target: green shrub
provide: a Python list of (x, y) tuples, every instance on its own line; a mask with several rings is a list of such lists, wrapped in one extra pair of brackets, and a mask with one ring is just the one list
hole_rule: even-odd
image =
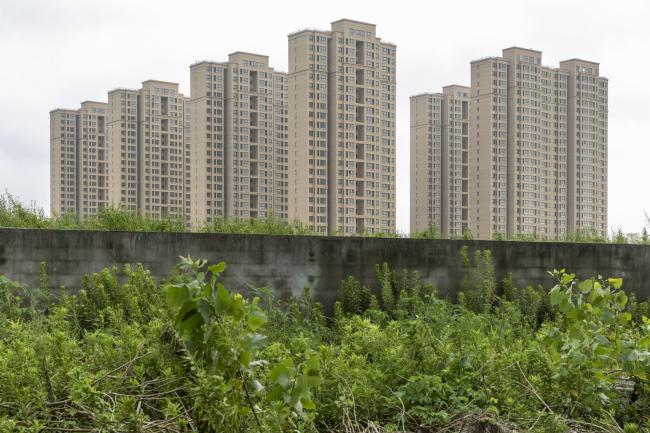
[(43, 267), (40, 286), (31, 290), (0, 276), (0, 431), (28, 433), (55, 431), (170, 433), (209, 432), (338, 432), (531, 431), (549, 433), (576, 431), (648, 432), (650, 420), (650, 321), (645, 317), (646, 305), (626, 296), (618, 279), (597, 278), (581, 281), (563, 271), (554, 273), (558, 283), (549, 293), (532, 287), (520, 289), (507, 277), (497, 291), (489, 254), (466, 252), (466, 290), (470, 298), (460, 305), (435, 297), (435, 291), (411, 271), (394, 272), (386, 263), (376, 267), (377, 283), (367, 288), (351, 277), (340, 283), (339, 313), (327, 319), (309, 291), (286, 299), (275, 298), (269, 289), (258, 289), (250, 300), (225, 288), (219, 280), (226, 267), (185, 258), (170, 277), (158, 284), (142, 266), (105, 270), (85, 277), (80, 293), (60, 298), (52, 296)]
[(459, 303), (468, 309), (475, 312), (488, 312), (493, 305), (496, 297), (496, 284), (491, 252), (487, 250), (482, 251), (477, 249), (471, 258), (468, 247), (464, 246), (461, 250), (461, 260), (466, 272), (461, 285), (461, 291), (459, 294)]

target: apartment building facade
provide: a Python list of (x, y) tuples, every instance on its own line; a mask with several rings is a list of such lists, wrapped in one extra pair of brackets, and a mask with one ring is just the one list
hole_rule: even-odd
[(289, 71), (288, 76), (289, 98), (289, 197), (288, 218), (301, 220), (317, 232), (347, 235), (362, 232), (376, 233), (395, 230), (395, 120), (396, 46), (376, 37), (376, 25), (350, 20), (340, 20), (332, 23), (330, 31), (304, 30), (289, 35)]
[(607, 236), (607, 79), (598, 76), (598, 64), (576, 60), (560, 62), (560, 68), (542, 66), (542, 52), (514, 47), (504, 49), (501, 57), (477, 60), (471, 63), (472, 103), (472, 146), (475, 153), (472, 185), (477, 189), (472, 203), (476, 208), (474, 228), (480, 238), (489, 238), (498, 233), (507, 235), (532, 234), (548, 238), (558, 238), (578, 230), (592, 230), (603, 236)]
[(119, 206), (134, 211), (139, 211), (139, 194), (140, 188), (138, 175), (139, 171), (138, 163), (139, 141), (138, 127), (139, 123), (139, 108), (140, 91), (133, 89), (119, 88), (108, 91), (108, 129), (109, 155), (109, 194), (111, 206)]
[(107, 120), (107, 103), (85, 100), (77, 110), (57, 109), (50, 112), (51, 200), (51, 209), (53, 214), (58, 215), (73, 213), (83, 218), (97, 213), (99, 209), (108, 206), (109, 202)]
[(191, 66), (191, 114), (193, 121), (191, 139), (193, 147), (192, 158), (192, 224), (210, 223), (214, 218), (268, 218), (287, 219), (288, 207), (288, 177), (287, 120), (288, 89), (286, 73), (277, 71), (269, 66), (268, 56), (242, 52), (231, 53), (227, 62), (202, 61)]
[(414, 95), (410, 99), (410, 178), (411, 188), (410, 201), (411, 205), (410, 224), (412, 232), (426, 230), (433, 226), (447, 237), (461, 236), (470, 226), (469, 206), (469, 113), (470, 89), (464, 86), (452, 85), (444, 87), (442, 93)]
[(55, 109), (50, 112), (50, 194), (51, 214), (58, 216), (70, 213), (77, 213), (78, 195), (78, 171), (77, 156), (78, 148), (77, 144), (78, 132), (78, 110), (70, 109)]
[(599, 63), (576, 59), (572, 59), (560, 62), (560, 68), (569, 74), (568, 85), (568, 148), (567, 155), (569, 171), (567, 179), (568, 183), (568, 218), (567, 229), (572, 232), (593, 229), (602, 235), (607, 235), (608, 218), (608, 79), (599, 75)]
[[(451, 87), (439, 94), (417, 95), (411, 98), (411, 231), (422, 230), (434, 223), (445, 235), (456, 236), (455, 225), (469, 227), (478, 238), (489, 239), (498, 236), (532, 235), (553, 239), (578, 231), (591, 230), (602, 236), (607, 236), (607, 79), (599, 76), (599, 64), (577, 59), (560, 62), (559, 68), (543, 66), (541, 51), (512, 47), (503, 50), (502, 56), (484, 58), (471, 62), (471, 87)], [(458, 95), (460, 90), (471, 97), (445, 104), (451, 94)]]
[(108, 94), (108, 103), (89, 101), (83, 102), (79, 110), (55, 110), (51, 112), (51, 210), (53, 214), (75, 213), (82, 219), (96, 214), (104, 206), (124, 207), (154, 217), (189, 214), (190, 196), (189, 172), (190, 168), (189, 140), (184, 130), (189, 121), (185, 114), (186, 98), (178, 92), (178, 84), (152, 80), (144, 81), (141, 89), (113, 89)]
[(185, 97), (179, 93), (177, 83), (152, 80), (143, 81), (139, 94), (138, 117), (138, 184), (139, 190), (138, 207), (144, 214), (159, 218), (169, 215), (187, 215), (191, 211), (186, 205), (186, 196), (189, 201), (190, 185), (185, 184), (187, 163), (185, 148), (187, 142), (185, 136)]

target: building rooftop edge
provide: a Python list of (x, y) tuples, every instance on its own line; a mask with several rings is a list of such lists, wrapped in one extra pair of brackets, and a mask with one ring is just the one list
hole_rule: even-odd
[(133, 92), (137, 93), (141, 92), (137, 89), (133, 89), (128, 87), (115, 87), (115, 88), (108, 91), (109, 96), (111, 93), (120, 92)]
[(588, 63), (599, 65), (599, 62), (596, 62), (588, 60), (577, 58), (570, 58), (572, 59), (568, 59), (560, 61), (560, 64), (565, 62), (576, 61)]
[(79, 109), (63, 108), (54, 108), (49, 111), (49, 113), (57, 112), (58, 111), (62, 111), (77, 112), (78, 110)]
[(518, 49), (535, 52), (541, 54), (542, 54), (542, 51), (536, 50), (531, 48), (527, 48), (519, 46), (513, 46), (505, 48), (502, 50), (504, 51), (512, 49)]
[(372, 26), (376, 28), (376, 24), (370, 23), (352, 19), (344, 18), (343, 18), (331, 22), (332, 25), (340, 22), (347, 21), (359, 24)]
[(410, 99), (418, 97), (427, 96), (443, 96), (443, 94), (438, 92), (424, 92), (422, 93), (414, 94), (409, 96)]
[(332, 31), (313, 28), (304, 28), (290, 33), (289, 32), (288, 37), (290, 37), (295, 36), (305, 32), (313, 32), (326, 34), (330, 35)]
[(207, 63), (213, 64), (224, 65), (230, 62), (226, 61), (222, 61), (210, 60), (205, 59), (203, 60), (198, 60), (191, 64), (190, 67), (190, 68), (203, 64), (209, 64)]
[(488, 60), (497, 60), (506, 61), (503, 57), (495, 56), (486, 56), (488, 57), (483, 57), (473, 60), (470, 61), (470, 64), (476, 63)]
[(236, 51), (228, 54), (229, 56), (234, 55), (240, 54), (256, 56), (260, 57), (264, 57), (269, 60), (269, 56), (267, 55), (254, 53), (250, 52), (242, 51)]
[(143, 86), (146, 83), (159, 83), (166, 84), (177, 85), (178, 87), (179, 83), (177, 82), (173, 82), (160, 80), (152, 79), (147, 79), (142, 82)]
[(86, 100), (79, 103), (82, 105), (86, 103), (94, 103), (107, 105), (108, 104), (107, 102), (91, 100)]
[(464, 85), (458, 84), (450, 84), (442, 87), (443, 89), (453, 87), (459, 87), (467, 89), (471, 89), (471, 86)]

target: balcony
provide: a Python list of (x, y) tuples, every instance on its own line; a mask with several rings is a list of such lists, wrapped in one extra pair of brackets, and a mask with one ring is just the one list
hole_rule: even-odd
[(365, 108), (362, 106), (357, 106), (356, 109), (356, 116), (355, 120), (360, 123), (364, 122), (365, 116)]
[(357, 144), (356, 148), (356, 152), (355, 156), (357, 160), (365, 160), (365, 146), (362, 144)]
[(363, 125), (357, 125), (356, 128), (356, 137), (355, 137), (357, 141), (364, 141), (365, 139), (365, 126)]
[(359, 65), (364, 65), (365, 63), (365, 43), (362, 41), (356, 41), (356, 63)]
[(365, 178), (365, 169), (364, 162), (357, 162), (356, 165), (356, 177), (360, 179), (361, 179)]
[(362, 69), (360, 68), (356, 70), (356, 84), (359, 85), (364, 85), (365, 83), (365, 78), (364, 80), (365, 75), (365, 71)]
[(358, 87), (356, 90), (356, 100), (355, 102), (362, 105), (365, 104), (365, 92), (364, 88), (362, 88)]
[(363, 181), (356, 181), (356, 197), (365, 197), (365, 182)]
[(169, 102), (168, 97), (161, 97), (161, 110), (160, 112), (162, 116), (168, 116), (169, 114)]
[(258, 92), (258, 72), (256, 71), (250, 71), (250, 91), (253, 92)]

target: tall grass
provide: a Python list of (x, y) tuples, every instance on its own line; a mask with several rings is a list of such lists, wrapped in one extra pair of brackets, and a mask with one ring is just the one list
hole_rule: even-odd
[(221, 217), (215, 219), (210, 223), (205, 225), (201, 228), (201, 232), (214, 233), (255, 234), (290, 235), (316, 235), (317, 233), (311, 230), (301, 222), (297, 220), (290, 222), (273, 218), (254, 219), (226, 218)]
[[(161, 218), (155, 218), (122, 208), (103, 208), (95, 215), (82, 220), (73, 214), (58, 216), (47, 216), (43, 209), (32, 203), (26, 205), (13, 195), (6, 192), (0, 195), (0, 227), (112, 231), (161, 232), (182, 232), (195, 231), (208, 233), (259, 234), (288, 235), (319, 235), (297, 219), (290, 222), (274, 218), (252, 219), (230, 218), (218, 218), (200, 227), (190, 229), (183, 217), (171, 215)], [(493, 236), (493, 240), (506, 241), (587, 243), (631, 243), (620, 229), (613, 231), (610, 237), (603, 236), (593, 229), (582, 229), (575, 232), (567, 234), (558, 239), (534, 234), (522, 234), (507, 236), (497, 233)], [(414, 232), (409, 235), (397, 232), (376, 233), (360, 232), (355, 236), (385, 238), (442, 239), (449, 238), (433, 223), (425, 230)], [(646, 224), (636, 243), (650, 245), (650, 217), (645, 213)], [(475, 235), (467, 228), (462, 235), (449, 237), (458, 240), (473, 240)]]

